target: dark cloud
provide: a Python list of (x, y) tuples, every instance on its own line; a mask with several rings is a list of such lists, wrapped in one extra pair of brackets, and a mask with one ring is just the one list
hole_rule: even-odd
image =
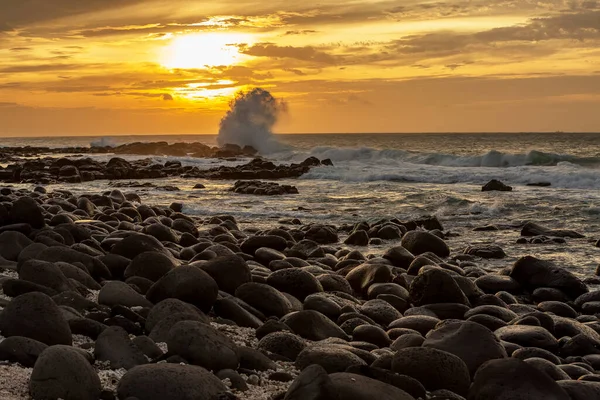
[(30, 24), (66, 17), (75, 16), (81, 14), (134, 4), (143, 2), (140, 0), (87, 0), (83, 1), (77, 0), (5, 0), (0, 3), (0, 30), (5, 26), (19, 27)]
[(293, 68), (284, 68), (283, 70), (287, 72), (290, 72), (296, 74), (294, 75), (302, 76), (306, 76), (307, 74), (301, 70)]
[(162, 95), (162, 99), (165, 101), (173, 101), (174, 99), (172, 95), (167, 93), (163, 94)]
[(298, 47), (290, 46), (281, 46), (270, 43), (261, 43), (250, 46), (243, 46), (239, 48), (241, 53), (257, 57), (288, 58), (304, 61), (308, 61), (316, 63), (333, 65), (338, 64), (342, 61), (339, 57), (326, 53), (326, 52), (311, 46)]
[(89, 65), (79, 64), (40, 64), (38, 65), (16, 65), (4, 67), (0, 67), (0, 73), (26, 73), (39, 72), (58, 71), (62, 71), (83, 69), (90, 66)]
[(317, 33), (319, 31), (313, 30), (292, 30), (285, 32), (284, 36), (297, 35), (304, 35)]
[(29, 51), (33, 49), (29, 47), (13, 47), (15, 48), (11, 48), (10, 51), (14, 52), (18, 52)]

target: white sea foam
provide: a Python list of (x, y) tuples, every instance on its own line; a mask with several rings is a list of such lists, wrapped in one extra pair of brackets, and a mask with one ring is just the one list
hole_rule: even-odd
[(360, 148), (340, 148), (319, 146), (314, 148), (308, 152), (301, 152), (289, 153), (282, 152), (272, 155), (285, 160), (291, 160), (298, 161), (309, 156), (314, 156), (321, 159), (328, 158), (335, 162), (348, 161), (378, 161), (382, 163), (389, 163), (395, 161), (401, 161), (410, 163), (454, 167), (488, 167), (492, 168), (524, 166), (555, 166), (566, 162), (578, 165), (589, 166), (600, 166), (600, 157), (578, 157), (573, 155), (549, 153), (535, 150), (520, 154), (506, 153), (493, 150), (481, 155), (465, 156), (440, 153), (417, 152), (395, 149), (380, 149), (364, 147)]

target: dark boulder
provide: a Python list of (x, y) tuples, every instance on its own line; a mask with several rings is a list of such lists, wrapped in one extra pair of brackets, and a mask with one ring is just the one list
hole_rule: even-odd
[(447, 389), (463, 396), (467, 394), (471, 380), (468, 368), (460, 358), (453, 354), (440, 350), (432, 348), (410, 347), (398, 351), (394, 356), (392, 363), (392, 370), (397, 373), (409, 376), (414, 378), (424, 385), (427, 390), (431, 391), (439, 389)]
[(13, 363), (18, 363), (27, 368), (33, 367), (38, 357), (48, 346), (45, 344), (36, 340), (20, 336), (13, 336), (0, 341), (0, 361), (5, 361)]
[(516, 261), (509, 275), (524, 287), (532, 290), (541, 287), (545, 287), (559, 289), (574, 299), (583, 294), (588, 292), (587, 286), (578, 278), (572, 273), (564, 268), (560, 267), (549, 261), (542, 260), (531, 256), (525, 256)]
[(133, 276), (140, 276), (155, 282), (180, 264), (172, 257), (160, 252), (150, 251), (137, 255), (130, 263), (124, 272), (124, 277), (129, 278)]
[(440, 257), (448, 257), (450, 254), (450, 250), (447, 244), (440, 238), (429, 232), (423, 231), (418, 231), (409, 231), (403, 236), (401, 244), (405, 248), (411, 253), (415, 255), (419, 255), (425, 253), (430, 252)]
[(317, 341), (333, 337), (344, 339), (348, 338), (344, 331), (337, 325), (323, 314), (313, 310), (305, 310), (292, 313), (285, 316), (281, 321), (291, 328), (293, 332), (306, 339)]
[(200, 322), (192, 321), (182, 321), (174, 325), (170, 330), (167, 341), (168, 349), (171, 354), (176, 354), (187, 360), (192, 364), (204, 367), (210, 370), (217, 371), (224, 369), (237, 369), (239, 364), (239, 356), (237, 353), (237, 346), (226, 336), (209, 325)]
[(261, 312), (266, 316), (271, 316), (282, 317), (292, 311), (292, 305), (286, 296), (276, 289), (266, 284), (253, 282), (249, 282), (238, 287), (235, 292), (235, 296)]
[(492, 331), (477, 323), (465, 321), (464, 322), (448, 323), (435, 330), (429, 332), (422, 346), (442, 350), (455, 355), (462, 359), (469, 369), (471, 376), (475, 374), (480, 365), (489, 360), (508, 357), (506, 351)]
[(119, 382), (117, 389), (118, 399), (157, 400), (217, 400), (219, 395), (224, 394), (228, 388), (214, 375), (205, 369), (197, 366), (162, 363), (139, 366), (128, 371)]
[(27, 224), (34, 228), (43, 228), (46, 224), (41, 209), (36, 201), (29, 197), (22, 197), (13, 203), (8, 215), (8, 218), (11, 223), (16, 224), (22, 223)]
[(547, 374), (521, 360), (514, 358), (501, 359), (488, 361), (480, 367), (475, 375), (473, 383), (469, 391), (467, 399), (472, 400), (492, 399), (499, 400), (530, 399), (570, 400), (569, 395)]
[(103, 361), (108, 361), (112, 369), (119, 369), (121, 368), (130, 369), (138, 365), (147, 363), (146, 357), (143, 353), (131, 340), (128, 334), (123, 328), (116, 326), (112, 326), (102, 332), (98, 337), (95, 343), (94, 349), (94, 353), (96, 360)]
[(77, 349), (67, 346), (60, 345), (49, 347), (42, 352), (36, 362), (31, 375), (29, 386), (31, 396), (35, 399), (91, 400), (98, 400), (102, 389), (100, 379), (88, 360)]
[(152, 286), (148, 291), (146, 295), (147, 299), (156, 304), (157, 303), (168, 298), (175, 298), (194, 305), (204, 312), (209, 312), (218, 296), (218, 285), (212, 277), (202, 270), (193, 266), (181, 266), (174, 269), (165, 275)]
[(235, 293), (235, 290), (240, 286), (251, 281), (251, 275), (250, 270), (245, 260), (241, 257), (237, 255), (225, 256), (217, 257), (198, 265), (201, 269), (207, 273), (215, 280), (218, 285), (219, 289), (231, 294)]
[(432, 269), (418, 274), (411, 283), (409, 289), (411, 301), (417, 306), (438, 303), (457, 303), (466, 305), (470, 305), (469, 301), (459, 286), (450, 274), (440, 269)]
[(511, 191), (514, 189), (510, 186), (506, 185), (500, 181), (495, 179), (493, 179), (482, 187), (482, 192), (491, 191)]
[(18, 296), (9, 303), (0, 314), (0, 334), (6, 337), (17, 336), (21, 336), (36, 340), (49, 345), (61, 344), (70, 345), (72, 344), (71, 332), (68, 324), (59, 308), (49, 296), (39, 292), (33, 292)]

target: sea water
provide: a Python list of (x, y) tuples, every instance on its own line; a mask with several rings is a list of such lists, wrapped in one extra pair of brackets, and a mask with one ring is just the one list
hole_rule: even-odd
[[(264, 155), (277, 163), (299, 162), (310, 156), (332, 159), (334, 167), (316, 167), (299, 179), (281, 181), (296, 186), (301, 194), (272, 197), (261, 197), (230, 193), (231, 181), (202, 181), (173, 178), (152, 181), (158, 185), (172, 185), (182, 189), (177, 192), (167, 192), (153, 188), (135, 189), (147, 204), (166, 204), (182, 200), (185, 212), (201, 216), (232, 214), (245, 226), (273, 227), (285, 218), (298, 218), (305, 222), (339, 224), (393, 217), (405, 220), (424, 215), (435, 215), (453, 235), (448, 241), (453, 251), (460, 252), (470, 244), (497, 244), (505, 249), (509, 259), (485, 262), (485, 267), (496, 268), (508, 265), (518, 257), (528, 254), (551, 259), (583, 276), (592, 276), (600, 260), (600, 249), (593, 245), (600, 236), (600, 134), (590, 133), (450, 134), (371, 134), (275, 135), (283, 145), (277, 152)], [(117, 145), (136, 141), (199, 142), (216, 146), (216, 135), (166, 135), (162, 136), (138, 136), (46, 138), (0, 138), (0, 146), (42, 146), (55, 147), (101, 145)], [(568, 240), (566, 244), (538, 245), (517, 245), (521, 224), (530, 219), (550, 228), (573, 229), (586, 235), (586, 239)], [(184, 157), (154, 157), (156, 161), (179, 160), (182, 164), (208, 168), (224, 164), (236, 165), (242, 162)], [(109, 189), (107, 180), (88, 183), (49, 185), (55, 188), (68, 189), (75, 193), (98, 192)], [(492, 179), (498, 179), (515, 188), (512, 192), (481, 192), (482, 185)], [(495, 223), (501, 230), (489, 232), (473, 232), (474, 228)], [(390, 245), (372, 247), (367, 250), (376, 254)], [(548, 182), (551, 187), (533, 187), (526, 184)], [(203, 183), (207, 189), (192, 189), (196, 183)], [(100, 159), (109, 159), (112, 154), (93, 155)], [(131, 155), (127, 159), (143, 158)]]

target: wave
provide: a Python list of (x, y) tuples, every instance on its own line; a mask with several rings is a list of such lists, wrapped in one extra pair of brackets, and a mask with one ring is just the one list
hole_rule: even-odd
[[(383, 181), (388, 182), (441, 184), (471, 184), (482, 185), (493, 179), (498, 179), (509, 185), (515, 186), (541, 182), (549, 182), (552, 188), (585, 189), (600, 189), (600, 175), (597, 169), (583, 167), (566, 162), (562, 162), (553, 167), (529, 166), (521, 166), (509, 168), (451, 167), (397, 162), (393, 165), (379, 163), (355, 161), (336, 162), (334, 167), (321, 167), (312, 169), (308, 174), (302, 176), (301, 179), (314, 180), (329, 180), (358, 183)], [(539, 191), (541, 188), (532, 188)]]
[(103, 137), (98, 139), (91, 141), (90, 143), (90, 147), (115, 147), (117, 146), (116, 142), (113, 138), (109, 137)]
[(523, 166), (556, 166), (564, 162), (584, 166), (600, 166), (600, 157), (580, 157), (572, 155), (550, 153), (534, 150), (520, 154), (506, 153), (493, 150), (481, 155), (468, 156), (437, 153), (417, 152), (393, 149), (352, 148), (316, 147), (308, 152), (298, 153), (277, 153), (271, 155), (282, 160), (292, 160), (296, 161), (307, 156), (314, 156), (321, 159), (330, 158), (333, 162), (354, 161), (378, 161), (385, 164), (400, 161), (415, 164), (455, 167), (476, 167), (503, 168)]

